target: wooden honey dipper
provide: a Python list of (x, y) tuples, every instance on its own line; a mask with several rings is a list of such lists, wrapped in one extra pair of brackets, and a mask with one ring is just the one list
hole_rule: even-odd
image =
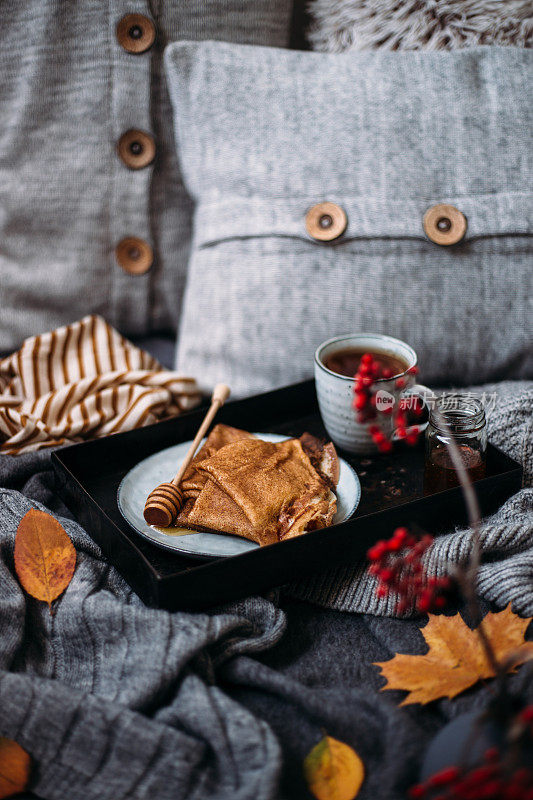
[(217, 384), (213, 392), (211, 405), (177, 473), (171, 482), (163, 483), (156, 487), (147, 498), (143, 514), (147, 524), (165, 528), (170, 526), (175, 519), (183, 503), (183, 493), (179, 486), (184, 474), (196, 452), (199, 444), (219, 409), (225, 402), (230, 394), (230, 388), (223, 384)]

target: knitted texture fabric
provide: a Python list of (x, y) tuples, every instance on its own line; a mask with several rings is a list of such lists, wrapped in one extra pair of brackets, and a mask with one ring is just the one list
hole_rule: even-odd
[[(372, 663), (390, 658), (396, 652), (425, 652), (418, 622), (335, 612), (292, 603), (287, 613), (267, 598), (253, 598), (202, 614), (172, 613), (144, 606), (111, 566), (105, 563), (90, 536), (70, 518), (55, 491), (48, 450), (0, 458), (0, 532), (0, 735), (15, 739), (31, 754), (33, 766), (31, 787), (43, 800), (287, 800), (306, 796), (301, 767), (303, 758), (321, 737), (321, 728), (355, 747), (363, 759), (367, 773), (360, 800), (402, 800), (414, 780), (426, 743), (450, 717), (486, 705), (492, 686), (480, 686), (452, 701), (446, 699), (428, 709), (398, 709), (396, 700), (379, 690), (383, 682)], [(47, 509), (57, 516), (77, 548), (75, 577), (50, 614), (47, 606), (27, 596), (15, 576), (13, 558), (14, 534), (22, 517), (30, 507)], [(498, 515), (485, 527), (495, 558), (481, 568), (480, 593), (488, 595), (484, 582), (501, 605), (509, 601), (507, 563), (513, 563), (517, 587), (524, 586), (528, 568), (531, 594), (531, 526), (526, 525), (532, 490), (526, 488), (502, 508), (499, 534), (495, 526)], [(526, 480), (531, 484), (531, 420), (533, 385), (508, 383), (499, 386), (497, 407), (488, 406), (490, 437), (514, 455), (526, 458)], [(337, 582), (337, 594), (307, 591), (309, 598), (338, 606), (357, 595), (358, 581), (364, 588), (366, 578), (352, 569), (342, 585)], [(509, 679), (509, 689), (533, 700), (531, 675), (525, 666)], [(371, 587), (365, 586), (359, 608), (385, 615), (389, 610), (373, 606)], [(450, 555), (455, 541), (459, 552), (468, 547), (466, 531), (443, 538)], [(514, 611), (526, 606), (519, 591)], [(286, 788), (279, 785), (282, 765)]]
[(530, 0), (444, 0), (342, 0), (313, 0), (309, 7), (313, 22), (308, 36), (314, 50), (330, 52), (340, 52), (352, 49), (361, 50), (376, 48), (394, 50), (402, 49), (417, 50), (453, 49), (483, 45), (531, 47), (533, 42), (533, 14)]
[[(15, 526), (28, 508), (44, 506), (14, 490), (0, 490), (0, 734), (17, 740), (32, 757), (31, 789), (43, 800), (282, 800), (308, 797), (301, 763), (326, 731), (355, 748), (365, 763), (366, 777), (357, 800), (405, 800), (407, 788), (415, 782), (426, 745), (445, 723), (462, 712), (487, 707), (494, 684), (480, 684), (458, 698), (420, 707), (398, 708), (399, 695), (380, 691), (383, 681), (374, 663), (392, 658), (395, 652), (424, 653), (426, 648), (420, 629), (422, 622), (326, 611), (305, 603), (285, 603), (280, 609), (267, 599), (255, 598), (204, 614), (170, 613), (143, 606), (109, 565), (102, 562), (97, 548), (75, 523), (59, 515), (78, 552), (75, 577), (50, 614), (47, 606), (25, 595), (15, 577), (12, 556)], [(27, 493), (40, 497), (57, 513), (61, 504), (54, 494), (49, 450), (12, 457), (0, 455), (0, 482), (19, 485)], [(533, 703), (532, 671), (524, 666), (508, 679), (509, 694)]]
[[(523, 489), (511, 498), (491, 517), (483, 522), (480, 533), (482, 560), (478, 580), (478, 592), (484, 599), (497, 602), (501, 606), (511, 602), (516, 612), (533, 617), (533, 382), (505, 382), (498, 385), (489, 385), (473, 390), (490, 398), (486, 410), (489, 440), (523, 465)], [(365, 612), (380, 615), (395, 616), (395, 597), (377, 598), (375, 591), (378, 582), (366, 570), (366, 564), (350, 565), (318, 574), (308, 580), (286, 587), (285, 591), (292, 596), (342, 611)], [(436, 538), (425, 559), (429, 574), (445, 574), (452, 564), (465, 562), (472, 550), (472, 532), (468, 529), (455, 531)]]
[[(531, 260), (526, 237), (531, 234), (530, 104), (527, 98), (533, 52), (520, 48), (480, 47), (450, 52), (354, 52), (339, 54), (294, 51), (211, 42), (170, 44), (165, 55), (179, 157), (185, 182), (195, 200), (195, 230), (177, 347), (177, 368), (201, 380), (207, 389), (220, 381), (231, 385), (234, 397), (257, 393), (312, 377), (315, 347), (336, 333), (363, 331), (388, 334), (408, 342), (416, 350), (423, 382), (432, 385), (475, 385), (497, 380), (533, 379)], [(465, 238), (452, 247), (436, 246), (424, 234), (423, 219), (428, 209), (445, 202), (458, 208), (468, 221)], [(342, 208), (348, 220), (343, 235), (329, 242), (316, 241), (305, 228), (308, 211), (325, 200)]]
[[(18, 349), (25, 338), (69, 323), (89, 313), (100, 313), (113, 327), (129, 337), (176, 331), (186, 275), (191, 235), (192, 202), (183, 185), (173, 143), (172, 115), (163, 70), (163, 50), (169, 42), (185, 39), (217, 39), (282, 48), (288, 46), (293, 0), (88, 0), (66, 4), (57, 0), (3, 0), (0, 34), (0, 116), (1, 120), (0, 179), (0, 353)], [(127, 51), (117, 37), (117, 23), (133, 12), (140, 14), (145, 26), (154, 26), (156, 39), (151, 47), (135, 54)], [(150, 133), (157, 151), (152, 163), (132, 170), (119, 156), (118, 143), (130, 131)], [(153, 265), (148, 271), (134, 275), (122, 269), (114, 248), (134, 236), (142, 239), (153, 250)]]
[(216, 615), (163, 612), (145, 607), (114, 570), (101, 559), (98, 548), (78, 524), (66, 518), (58, 518), (76, 547), (77, 563), (73, 579), (51, 616), (46, 605), (27, 599), (13, 572), (14, 537), (21, 518), (31, 508), (47, 508), (15, 491), (0, 488), (0, 734), (17, 740), (40, 766), (32, 782), (34, 791), (45, 800), (113, 800), (128, 798), (167, 800), (205, 800), (228, 797), (244, 800), (273, 798), (280, 764), (279, 747), (269, 727), (223, 694), (213, 683), (214, 670), (235, 653), (253, 652), (272, 645), (284, 633), (283, 613), (263, 598), (241, 602)]

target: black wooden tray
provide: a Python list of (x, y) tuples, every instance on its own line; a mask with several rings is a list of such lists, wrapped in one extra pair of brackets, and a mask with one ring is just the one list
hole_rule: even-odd
[[(388, 538), (396, 525), (415, 524), (436, 535), (467, 521), (460, 489), (452, 489), (426, 497), (422, 496), (423, 449), (398, 445), (391, 455), (355, 456), (339, 451), (358, 473), (362, 489), (361, 503), (352, 519), (331, 528), (310, 532), (302, 536), (235, 556), (200, 562), (159, 548), (140, 536), (123, 518), (117, 506), (117, 489), (123, 477), (136, 463), (159, 450), (193, 438), (205, 412), (201, 409), (156, 425), (65, 448), (52, 455), (58, 481), (58, 490), (75, 516), (130, 585), (147, 604), (171, 609), (204, 607), (278, 586), (334, 564), (355, 563), (364, 558), (367, 549), (377, 538)], [(252, 431), (257, 430), (298, 436), (306, 430), (317, 435), (326, 436), (319, 416), (313, 380), (228, 404), (218, 414), (217, 421)], [(489, 444), (486, 477), (475, 484), (483, 515), (491, 513), (521, 487), (521, 466)]]

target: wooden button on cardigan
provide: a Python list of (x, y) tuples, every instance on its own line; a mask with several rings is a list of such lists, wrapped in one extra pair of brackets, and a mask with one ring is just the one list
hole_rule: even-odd
[(128, 52), (134, 54), (144, 53), (152, 46), (155, 40), (155, 28), (153, 22), (146, 16), (136, 13), (132, 13), (124, 16), (117, 25), (116, 34), (119, 44)]
[(130, 129), (123, 134), (120, 138), (117, 145), (118, 155), (127, 167), (134, 170), (141, 169), (151, 164), (155, 156), (156, 149), (154, 140), (151, 135), (139, 130), (134, 129)]
[(132, 275), (141, 275), (147, 272), (151, 268), (154, 257), (152, 247), (145, 241), (137, 237), (130, 236), (123, 239), (118, 243), (115, 249), (115, 253), (118, 264), (128, 273)]

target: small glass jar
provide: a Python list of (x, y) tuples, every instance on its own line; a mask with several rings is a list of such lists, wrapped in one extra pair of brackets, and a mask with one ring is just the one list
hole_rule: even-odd
[(486, 472), (486, 451), (487, 443), (486, 420), (483, 404), (478, 398), (464, 394), (449, 394), (437, 398), (430, 414), (425, 436), (424, 494), (428, 495), (459, 485), (459, 480), (447, 446), (450, 439), (439, 418), (439, 413), (448, 427), (450, 434), (458, 448), (469, 478), (474, 481), (484, 477)]

